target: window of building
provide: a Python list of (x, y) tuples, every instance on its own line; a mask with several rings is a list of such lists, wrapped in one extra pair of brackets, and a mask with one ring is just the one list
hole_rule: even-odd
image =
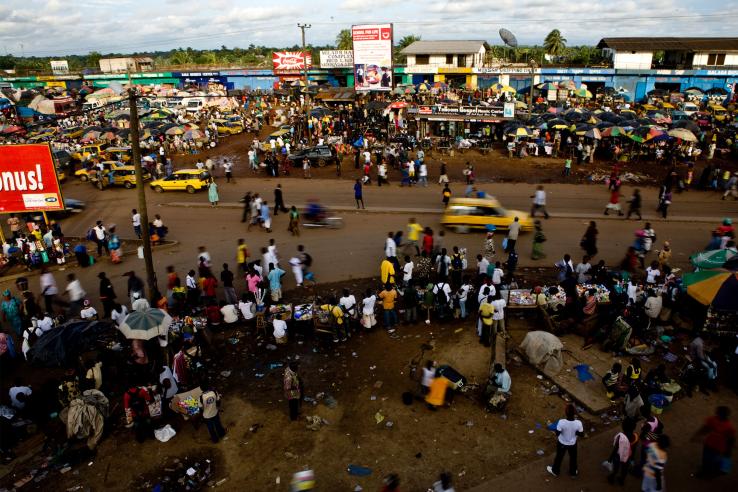
[(460, 67), (465, 67), (466, 65), (466, 55), (457, 55), (457, 66)]
[(726, 54), (724, 53), (710, 53), (709, 55), (708, 53), (707, 65), (714, 66), (719, 65), (723, 65), (725, 64), (725, 60)]
[(453, 63), (453, 55), (447, 54), (445, 63), (448, 65), (452, 65)]
[(429, 64), (429, 55), (416, 55), (416, 64), (419, 65), (425, 65)]

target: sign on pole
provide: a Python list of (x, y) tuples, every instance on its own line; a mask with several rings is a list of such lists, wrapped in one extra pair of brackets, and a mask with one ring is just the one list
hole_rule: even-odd
[(312, 54), (300, 51), (295, 52), (273, 52), (273, 70), (281, 72), (298, 72), (305, 69), (305, 64), (307, 61), (307, 69), (311, 68), (312, 64)]
[(320, 68), (353, 68), (353, 50), (320, 50)]
[(392, 58), (393, 30), (392, 24), (373, 24), (371, 25), (356, 25), (352, 27), (353, 51), (353, 59), (355, 78), (355, 91), (390, 91), (393, 85)]
[(64, 210), (64, 204), (49, 144), (25, 144), (23, 145), (8, 145), (0, 146), (0, 213)]

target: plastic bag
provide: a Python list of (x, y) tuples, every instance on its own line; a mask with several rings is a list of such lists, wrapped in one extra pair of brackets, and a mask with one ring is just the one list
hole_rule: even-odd
[(176, 435), (176, 431), (171, 427), (172, 426), (168, 424), (163, 427), (154, 431), (155, 438), (161, 442), (167, 442)]

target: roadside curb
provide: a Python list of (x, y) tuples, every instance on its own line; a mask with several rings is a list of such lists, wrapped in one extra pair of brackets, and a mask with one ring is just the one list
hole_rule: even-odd
[[(65, 271), (69, 269), (74, 269), (81, 268), (73, 256), (64, 265), (53, 264), (49, 264), (47, 269), (51, 272)], [(33, 270), (15, 274), (0, 277), (0, 281), (11, 281), (21, 277), (30, 277), (40, 275), (41, 269), (33, 269)], [(179, 245), (179, 241), (164, 241), (163, 243), (153, 247), (153, 252), (164, 249), (168, 249), (173, 247)], [(137, 250), (138, 246), (135, 248), (122, 254), (122, 257), (137, 255)], [(82, 238), (70, 236), (65, 236), (65, 239), (69, 239), (69, 242), (76, 242)], [(94, 263), (98, 264), (98, 258), (96, 258)]]
[[(611, 216), (552, 212), (549, 220), (557, 218), (566, 219), (582, 219), (603, 221), (640, 222), (644, 221), (682, 223), (690, 222), (719, 224), (719, 218), (703, 217), (684, 217), (680, 216), (675, 218), (663, 219), (655, 215), (644, 215), (640, 221), (635, 219), (631, 220), (615, 215)], [(399, 214), (403, 215), (422, 214), (441, 214), (443, 209), (421, 208), (409, 208), (369, 207), (365, 209), (358, 209), (352, 206), (332, 205), (324, 205), (331, 211), (349, 213), (347, 212), (378, 214)], [(159, 204), (166, 207), (197, 208), (210, 208), (243, 209), (243, 204), (235, 202), (228, 202), (220, 203), (217, 207), (213, 207), (208, 203), (173, 202)], [(305, 207), (298, 207), (298, 210), (305, 210)]]

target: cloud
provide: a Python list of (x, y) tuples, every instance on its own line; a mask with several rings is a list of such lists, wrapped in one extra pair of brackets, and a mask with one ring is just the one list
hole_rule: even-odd
[(403, 0), (344, 0), (338, 7), (338, 9), (356, 12), (363, 12), (372, 11), (378, 8), (385, 7), (389, 7), (402, 4)]

